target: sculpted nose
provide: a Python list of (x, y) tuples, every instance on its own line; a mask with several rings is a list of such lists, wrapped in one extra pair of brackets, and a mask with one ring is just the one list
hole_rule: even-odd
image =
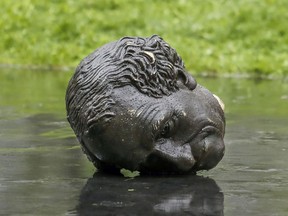
[(188, 171), (189, 170), (194, 166), (196, 161), (195, 160), (192, 154), (190, 145), (189, 144), (185, 144), (181, 146), (174, 147), (174, 152), (175, 153), (171, 154), (171, 161), (173, 161), (178, 169), (184, 172)]
[[(154, 151), (147, 159), (145, 164), (150, 168), (148, 169), (153, 171), (153, 170), (157, 172), (186, 172), (192, 169), (196, 162), (192, 154), (190, 144), (178, 145), (172, 142), (167, 142), (165, 143), (156, 144)], [(145, 168), (144, 166), (144, 170), (145, 172)]]
[(189, 144), (185, 144), (181, 146), (176, 144), (172, 142), (166, 142), (166, 143), (158, 145), (155, 146), (155, 149), (161, 157), (165, 158), (168, 161), (178, 170), (185, 172), (191, 169), (195, 164), (195, 160), (192, 154), (190, 145)]

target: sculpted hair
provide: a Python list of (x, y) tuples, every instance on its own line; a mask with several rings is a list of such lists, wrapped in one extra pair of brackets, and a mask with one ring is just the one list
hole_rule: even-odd
[(78, 137), (99, 123), (103, 125), (116, 114), (111, 111), (111, 107), (115, 104), (113, 100), (110, 96), (114, 89), (127, 85), (131, 85), (135, 87), (142, 93), (157, 98), (169, 95), (179, 89), (179, 81), (192, 90), (196, 87), (196, 82), (186, 71), (181, 57), (163, 39), (156, 35), (147, 38), (135, 37), (124, 37), (118, 41), (107, 44), (96, 50), (81, 61), (69, 83), (66, 94), (66, 100), (67, 118), (75, 133)]

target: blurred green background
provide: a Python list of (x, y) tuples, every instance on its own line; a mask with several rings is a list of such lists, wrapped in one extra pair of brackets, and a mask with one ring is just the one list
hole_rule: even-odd
[(171, 46), (175, 48), (182, 57), (188, 70), (197, 75), (210, 75), (214, 76), (225, 75), (239, 75), (281, 77), (288, 75), (288, 35), (287, 28), (288, 12), (288, 0), (164, 0), (61, 0), (40, 1), (36, 0), (23, 0), (19, 1), (1, 0), (0, 5), (1, 18), (0, 25), (2, 32), (0, 36), (0, 67), (51, 69), (63, 69), (70, 70), (75, 68), (81, 59), (103, 44), (116, 40), (124, 36), (149, 36), (153, 34), (157, 34), (164, 38)]
[[(76, 67), (82, 59), (97, 48), (108, 42), (116, 40), (124, 36), (149, 36), (157, 34), (164, 38), (182, 57), (188, 70), (196, 76), (198, 82), (216, 94), (225, 102), (226, 128), (225, 142), (227, 147), (224, 159), (215, 170), (202, 174), (216, 180), (225, 198), (223, 203), (217, 203), (222, 207), (225, 215), (264, 215), (287, 215), (287, 176), (288, 86), (288, 0), (48, 0), (0, 0), (0, 137), (0, 215), (36, 215), (67, 215), (78, 205), (86, 179), (94, 175), (95, 169), (82, 153), (78, 142), (66, 119), (65, 92), (69, 80)], [(174, 197), (184, 197), (183, 205), (187, 206), (186, 193), (172, 196), (168, 193), (167, 199), (163, 196), (164, 201)], [(274, 80), (262, 79), (236, 79), (240, 77), (275, 78)], [(209, 210), (210, 197), (203, 207)], [(120, 200), (125, 208), (131, 204)]]

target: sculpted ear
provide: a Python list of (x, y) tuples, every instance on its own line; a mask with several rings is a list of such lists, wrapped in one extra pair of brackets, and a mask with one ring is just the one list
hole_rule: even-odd
[(196, 88), (197, 84), (197, 83), (194, 77), (190, 74), (186, 72), (181, 70), (182, 71), (179, 71), (177, 76), (178, 80), (179, 80), (190, 90), (194, 90)]

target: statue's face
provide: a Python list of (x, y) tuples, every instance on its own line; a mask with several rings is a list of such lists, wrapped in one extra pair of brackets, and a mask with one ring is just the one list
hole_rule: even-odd
[(157, 98), (140, 93), (135, 87), (129, 85), (114, 89), (111, 96), (115, 103), (112, 111), (116, 114), (102, 130), (96, 134), (91, 130), (83, 139), (86, 147), (100, 160), (105, 163), (112, 164), (117, 164), (119, 168), (124, 167), (133, 170), (161, 172), (185, 172), (210, 169), (216, 166), (223, 156), (225, 147), (223, 140), (225, 129), (225, 123), (224, 114), (219, 101), (206, 89), (199, 85), (192, 91), (185, 87), (184, 85), (177, 91), (168, 96)]

